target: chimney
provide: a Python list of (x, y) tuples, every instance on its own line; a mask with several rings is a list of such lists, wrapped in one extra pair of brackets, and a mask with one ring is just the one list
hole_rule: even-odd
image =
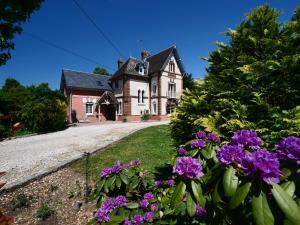
[(150, 53), (148, 51), (144, 50), (141, 52), (141, 59), (144, 60), (150, 56)]
[(120, 57), (117, 62), (118, 66), (118, 69), (120, 69), (124, 62), (123, 61)]

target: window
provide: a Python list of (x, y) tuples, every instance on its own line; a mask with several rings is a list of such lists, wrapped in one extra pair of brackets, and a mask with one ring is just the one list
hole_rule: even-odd
[(93, 103), (89, 102), (87, 103), (86, 104), (86, 114), (89, 115), (93, 115)]
[(144, 69), (143, 65), (140, 65), (139, 68), (139, 73), (140, 75), (144, 75)]
[(156, 106), (157, 108), (156, 102), (153, 102), (153, 114), (156, 114)]
[(100, 81), (96, 81), (96, 82), (98, 86), (102, 86), (102, 82)]
[(118, 102), (117, 105), (117, 115), (122, 115), (122, 102)]
[(156, 90), (157, 88), (156, 84), (153, 84), (152, 89), (152, 93), (155, 94), (156, 94)]
[(172, 61), (170, 61), (169, 66), (169, 71), (171, 72), (175, 72), (175, 63)]
[(115, 88), (119, 88), (119, 81), (117, 81), (119, 80), (115, 81)]
[(144, 95), (145, 91), (143, 89), (142, 94), (142, 103), (144, 103)]
[(138, 92), (138, 103), (142, 102), (141, 101), (141, 97), (140, 94), (141, 96), (141, 91), (139, 89)]

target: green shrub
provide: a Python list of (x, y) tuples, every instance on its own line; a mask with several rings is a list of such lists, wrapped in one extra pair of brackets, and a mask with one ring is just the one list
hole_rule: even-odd
[(141, 120), (144, 121), (148, 121), (150, 119), (151, 115), (147, 112), (146, 112), (141, 116)]
[(19, 193), (21, 194), (17, 194), (12, 200), (10, 204), (11, 208), (13, 211), (18, 208), (26, 207), (30, 207), (31, 203), (31, 198), (27, 196), (23, 193)]
[(300, 59), (299, 55), (300, 45), (300, 8), (297, 9), (291, 21), (285, 24), (276, 21), (280, 13), (266, 5), (259, 7), (248, 13), (245, 20), (234, 30), (230, 29), (225, 34), (229, 39), (229, 44), (217, 43), (218, 49), (210, 53), (207, 59), (209, 65), (204, 84), (198, 84), (191, 90), (187, 90), (183, 93), (181, 101), (171, 122), (173, 138), (180, 144), (190, 139), (193, 134), (189, 131), (195, 131), (200, 127), (208, 131), (214, 131), (225, 137), (229, 137), (235, 130), (247, 128), (256, 130), (261, 136), (273, 139), (268, 141), (269, 145), (274, 144), (281, 135), (300, 135), (299, 113), (300, 91), (298, 86), (300, 79), (298, 72), (300, 68)]
[(51, 216), (54, 212), (54, 210), (49, 207), (49, 205), (45, 202), (43, 202), (41, 206), (37, 209), (36, 216), (41, 219), (44, 220)]

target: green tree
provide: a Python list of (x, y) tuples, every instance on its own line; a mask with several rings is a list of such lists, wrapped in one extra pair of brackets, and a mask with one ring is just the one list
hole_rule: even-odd
[(93, 72), (94, 74), (105, 75), (111, 75), (105, 68), (101, 67), (96, 67)]
[(13, 40), (16, 34), (20, 34), (22, 31), (21, 24), (29, 20), (31, 14), (35, 11), (39, 9), (43, 0), (28, 0), (24, 1), (16, 0), (0, 0), (0, 66), (6, 64), (7, 60), (11, 59), (11, 55), (10, 51), (14, 49), (14, 45)]
[(193, 90), (194, 84), (194, 80), (191, 73), (187, 74), (189, 73), (183, 75), (183, 87), (184, 89), (187, 88), (191, 90), (192, 88)]
[[(217, 50), (211, 52), (207, 59), (209, 63), (204, 85), (197, 86), (194, 90), (184, 93), (183, 99), (172, 122), (173, 135), (183, 141), (190, 138), (186, 131), (202, 128), (208, 131), (215, 131), (224, 136), (229, 137), (236, 129), (250, 128), (254, 129), (262, 135), (273, 132), (268, 141), (273, 142), (281, 136), (293, 134), (300, 134), (300, 119), (299, 115), (300, 91), (299, 85), (300, 77), (298, 72), (300, 68), (299, 45), (300, 47), (299, 9), (297, 9), (291, 21), (286, 24), (276, 22), (280, 13), (267, 5), (258, 7), (246, 15), (246, 19), (234, 30), (230, 29), (224, 34), (229, 37), (229, 44), (217, 43)], [(186, 111), (192, 112), (192, 116), (184, 116)], [(196, 121), (190, 119), (198, 117)]]

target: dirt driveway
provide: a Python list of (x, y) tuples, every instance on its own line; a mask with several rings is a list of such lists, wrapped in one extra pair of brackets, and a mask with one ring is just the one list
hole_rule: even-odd
[(3, 187), (6, 189), (23, 183), (34, 178), (50, 172), (70, 162), (83, 156), (84, 152), (93, 152), (121, 139), (126, 136), (138, 130), (148, 127), (158, 125), (165, 124), (168, 122), (151, 122), (129, 123), (117, 123), (98, 124), (86, 126), (71, 127), (63, 131), (17, 139), (0, 142), (0, 171), (5, 171), (8, 173), (0, 179), (8, 183)]

